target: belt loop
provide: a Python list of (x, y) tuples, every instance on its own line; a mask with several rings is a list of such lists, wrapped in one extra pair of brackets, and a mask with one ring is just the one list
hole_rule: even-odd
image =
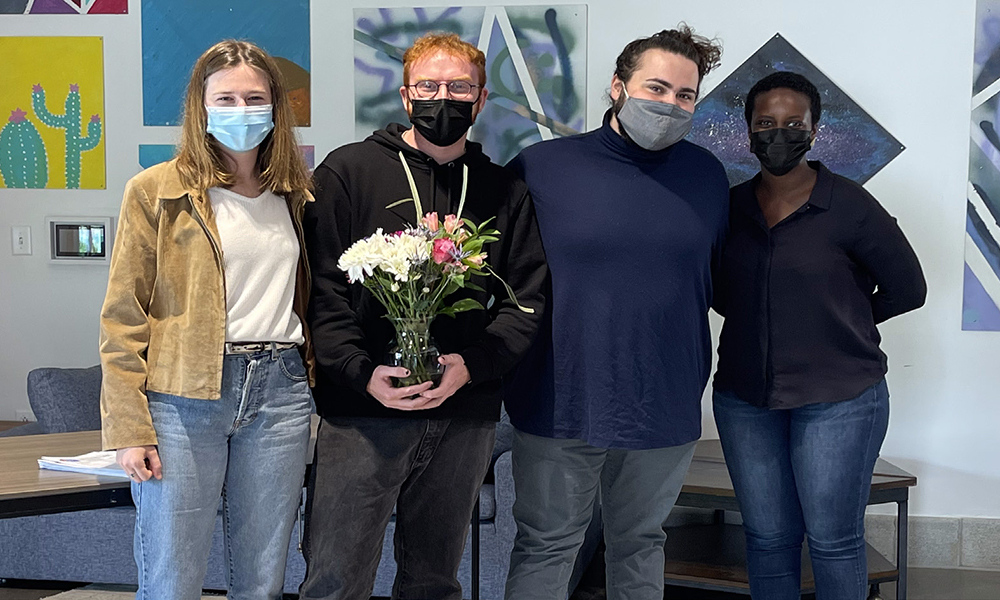
[(271, 360), (274, 361), (278, 360), (279, 354), (278, 345), (274, 342), (269, 342), (268, 344), (271, 350)]

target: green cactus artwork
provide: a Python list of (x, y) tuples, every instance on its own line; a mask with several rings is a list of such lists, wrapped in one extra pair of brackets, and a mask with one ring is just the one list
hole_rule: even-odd
[(87, 125), (87, 135), (81, 135), (82, 126), (80, 93), (78, 84), (70, 84), (70, 89), (65, 101), (63, 115), (57, 115), (50, 112), (46, 105), (45, 91), (40, 84), (35, 84), (32, 93), (32, 107), (39, 120), (48, 127), (65, 130), (65, 172), (67, 189), (76, 189), (80, 188), (81, 160), (82, 153), (94, 149), (100, 141), (102, 128), (99, 114), (92, 115)]
[(48, 180), (47, 156), (43, 141), (38, 131), (31, 121), (27, 120), (25, 111), (18, 108), (12, 111), (7, 123), (0, 131), (0, 174), (6, 187), (11, 188), (44, 188)]

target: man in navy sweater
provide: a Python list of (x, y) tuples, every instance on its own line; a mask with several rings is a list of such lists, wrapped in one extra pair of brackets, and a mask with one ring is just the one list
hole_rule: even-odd
[(630, 42), (618, 58), (610, 92), (613, 105), (599, 130), (537, 144), (524, 150), (508, 165), (525, 180), (532, 196), (551, 275), (552, 291), (539, 336), (504, 399), (514, 427), (513, 462), (517, 531), (506, 592), (507, 600), (565, 598), (571, 571), (599, 496), (603, 511), (609, 599), (663, 599), (664, 523), (677, 497), (701, 431), (700, 400), (711, 369), (711, 336), (706, 316), (712, 300), (712, 264), (718, 258), (728, 218), (728, 182), (722, 165), (710, 152), (682, 139), (688, 133), (702, 77), (719, 63), (721, 48), (683, 26)]

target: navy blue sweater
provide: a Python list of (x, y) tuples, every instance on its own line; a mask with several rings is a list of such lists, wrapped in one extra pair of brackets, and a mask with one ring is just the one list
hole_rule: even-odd
[(712, 302), (712, 266), (718, 259), (728, 219), (728, 183), (723, 166), (709, 151), (684, 140), (660, 152), (646, 151), (625, 140), (609, 126), (610, 112), (599, 130), (537, 144), (522, 151), (508, 166), (526, 181), (533, 199), (551, 275), (550, 307), (531, 352), (507, 386), (505, 402), (513, 424), (524, 432), (552, 438), (579, 439), (599, 448), (646, 449), (680, 445), (698, 439), (701, 431), (700, 401), (711, 369), (711, 335), (706, 315)]

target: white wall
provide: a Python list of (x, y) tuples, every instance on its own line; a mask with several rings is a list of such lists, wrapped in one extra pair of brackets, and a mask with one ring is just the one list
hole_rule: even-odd
[[(944, 2), (901, 0), (843, 0), (833, 3), (776, 0), (669, 3), (633, 0), (594, 0), (589, 3), (588, 113), (590, 126), (599, 125), (615, 56), (627, 41), (684, 20), (701, 32), (725, 41), (724, 65), (704, 81), (705, 93), (779, 31), (908, 148), (866, 186), (896, 216), (921, 258), (929, 284), (927, 306), (883, 325), (884, 347), (890, 358), (891, 422), (882, 455), (919, 476), (919, 486), (912, 492), (911, 513), (919, 515), (1000, 517), (1000, 402), (995, 401), (1000, 384), (1000, 333), (961, 332), (965, 202), (975, 2), (971, 0)], [(0, 343), (4, 347), (0, 370), (0, 419), (9, 419), (28, 406), (24, 389), (26, 372), (38, 366), (88, 366), (97, 363), (97, 318), (106, 282), (107, 268), (51, 265), (44, 259), (44, 217), (51, 215), (116, 215), (125, 181), (138, 170), (137, 144), (173, 142), (177, 129), (142, 127), (139, 1), (132, 0), (128, 16), (0, 16), (0, 35), (101, 35), (105, 39), (107, 190), (0, 190)], [(315, 145), (318, 161), (332, 148), (353, 139), (352, 68), (352, 7), (357, 6), (408, 6), (416, 2), (314, 0), (312, 8), (312, 127), (300, 130), (303, 143)], [(9, 236), (13, 225), (32, 226), (34, 255), (12, 257)], [(705, 436), (715, 435), (709, 405), (705, 404)], [(465, 4), (496, 4), (469, 0)]]

